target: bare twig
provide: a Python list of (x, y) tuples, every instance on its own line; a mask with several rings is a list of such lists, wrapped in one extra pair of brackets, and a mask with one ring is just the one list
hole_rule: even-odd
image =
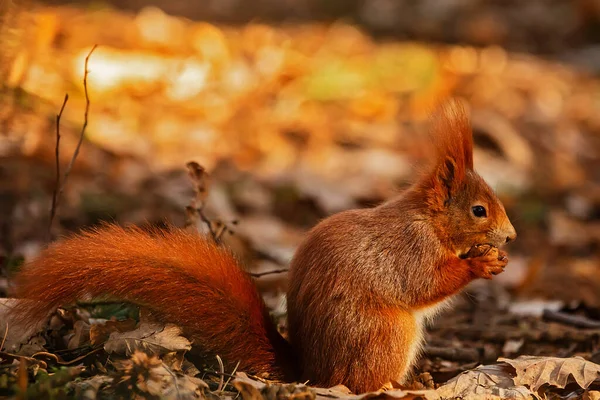
[(89, 352), (69, 361), (64, 361), (58, 362), (58, 364), (67, 366), (79, 363), (82, 360), (93, 354), (97, 353), (103, 350), (104, 348), (105, 347), (101, 346), (95, 349), (94, 349)]
[(33, 358), (37, 359), (37, 357), (46, 357), (50, 358), (56, 363), (58, 363), (62, 361), (62, 359), (60, 358), (55, 354), (48, 352), (43, 351), (41, 352), (37, 352), (30, 356)]
[(11, 361), (24, 359), (33, 364), (39, 365), (42, 368), (47, 369), (48, 367), (46, 362), (42, 360), (38, 360), (30, 357), (9, 353), (4, 351), (0, 351), (0, 358), (1, 356), (4, 361)]
[(2, 342), (0, 345), (0, 351), (4, 350), (3, 349), (7, 338), (9, 326), (8, 321), (6, 323), (6, 327)]
[(87, 82), (88, 74), (89, 73), (88, 66), (90, 57), (97, 47), (95, 44), (85, 58), (83, 82), (86, 103), (84, 115), (84, 121), (80, 132), (79, 139), (73, 154), (62, 178), (62, 183), (60, 182), (58, 173), (59, 171), (59, 161), (58, 157), (59, 153), (58, 147), (60, 139), (59, 126), (60, 118), (65, 107), (69, 95), (66, 95), (60, 112), (57, 116), (57, 142), (56, 146), (57, 180), (58, 191), (53, 197), (51, 212), (51, 218), (49, 226), (49, 237), (54, 218), (58, 209), (58, 205), (66, 184), (67, 179), (72, 169), (80, 150), (88, 123), (88, 119), (90, 104)]
[(63, 186), (68, 176), (79, 153), (83, 140), (84, 136), (88, 123), (88, 117), (90, 105), (87, 82), (88, 73), (89, 73), (88, 67), (89, 59), (93, 52), (94, 52), (98, 45), (96, 43), (92, 48), (88, 54), (85, 59), (84, 68), (84, 75), (83, 79), (84, 91), (86, 101), (86, 105), (84, 115), (84, 122), (81, 129), (78, 143), (76, 147), (73, 155), (70, 162), (65, 170), (65, 174), (63, 180)]
[[(207, 196), (210, 183), (210, 177), (204, 168), (196, 162), (192, 161), (185, 164), (188, 169), (188, 174), (193, 183), (194, 191), (194, 197), (190, 200), (190, 205), (186, 207), (186, 229), (196, 225), (198, 217), (206, 225), (214, 242), (220, 245), (222, 236), (227, 232), (234, 233), (227, 224), (218, 220), (214, 221), (207, 217), (204, 211)], [(235, 225), (238, 221), (232, 221), (231, 224)]]
[(217, 360), (219, 364), (221, 374), (220, 379), (219, 385), (217, 389), (218, 392), (221, 392), (223, 390), (224, 384), (224, 365), (222, 360), (220, 356), (218, 355), (216, 355)]
[(548, 310), (547, 309), (543, 311), (543, 318), (549, 321), (557, 322), (565, 325), (569, 325), (577, 328), (590, 329), (596, 329), (600, 328), (600, 321), (591, 319), (583, 316), (577, 315), (569, 314), (565, 312)]
[(55, 184), (53, 192), (52, 202), (50, 214), (50, 219), (48, 227), (48, 240), (50, 239), (52, 227), (56, 212), (58, 200), (58, 194), (60, 186), (60, 159), (59, 155), (60, 143), (60, 121), (69, 97), (66, 93), (61, 107), (59, 112), (56, 116), (56, 138), (55, 151), (56, 173), (56, 177)]
[(196, 213), (207, 226), (212, 237), (215, 242), (216, 243), (220, 243), (220, 235), (218, 235), (217, 230), (214, 228), (213, 223), (205, 214), (203, 209), (204, 205), (201, 205), (203, 206), (196, 209), (195, 208)]
[[(203, 369), (202, 372), (206, 374), (219, 377), (220, 376), (228, 377), (231, 378), (235, 378), (235, 376), (231, 374), (223, 372), (214, 371), (209, 369)], [(247, 375), (250, 376), (252, 375)]]
[(268, 271), (257, 273), (252, 273), (250, 274), (251, 276), (256, 278), (272, 274), (284, 273), (289, 271), (290, 270), (286, 268), (284, 269), (279, 269)]
[(34, 353), (30, 358), (41, 361), (39, 357), (45, 357), (51, 360), (58, 365), (67, 366), (80, 363), (84, 359), (105, 349), (103, 346), (99, 346), (94, 349), (76, 358), (69, 361), (65, 361), (59, 356), (53, 353), (43, 351)]
[(231, 376), (229, 376), (227, 380), (224, 384), (224, 389), (229, 384), (232, 378), (233, 377), (234, 377), (240, 364), (240, 361), (238, 361), (235, 367), (232, 372)]

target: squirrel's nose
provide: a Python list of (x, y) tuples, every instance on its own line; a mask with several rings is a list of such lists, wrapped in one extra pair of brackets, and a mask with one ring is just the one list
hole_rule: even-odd
[(507, 234), (505, 243), (508, 243), (515, 240), (517, 236), (517, 235), (516, 231), (512, 225), (511, 223), (508, 230), (507, 228)]

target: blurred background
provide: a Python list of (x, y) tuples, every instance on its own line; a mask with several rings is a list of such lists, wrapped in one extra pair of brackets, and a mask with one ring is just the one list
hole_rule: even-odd
[[(410, 183), (417, 165), (423, 163), (422, 137), (430, 110), (448, 96), (461, 96), (470, 103), (476, 144), (475, 166), (502, 198), (520, 237), (509, 249), (511, 260), (506, 272), (490, 283), (475, 285), (465, 303), (432, 330), (433, 340), (479, 340), (457, 332), (459, 325), (494, 328), (505, 322), (515, 333), (496, 337), (494, 354), (527, 353), (569, 354), (598, 351), (598, 332), (565, 345), (565, 335), (550, 338), (546, 349), (538, 336), (521, 343), (523, 329), (534, 333), (541, 321), (522, 326), (524, 319), (499, 321), (489, 309), (514, 311), (520, 307), (541, 315), (539, 303), (584, 308), (587, 316), (600, 316), (600, 1), (594, 0), (235, 0), (179, 1), (168, 0), (54, 1), (0, 0), (0, 82), (0, 292), (7, 292), (10, 272), (46, 246), (52, 193), (55, 186), (56, 116), (67, 92), (70, 97), (61, 119), (60, 163), (63, 173), (72, 157), (83, 124), (86, 103), (83, 82), (85, 58), (95, 43), (99, 45), (88, 61), (89, 120), (81, 150), (66, 184), (51, 234), (52, 238), (107, 220), (120, 223), (159, 224), (166, 220), (182, 227), (194, 191), (185, 164), (197, 160), (212, 176), (205, 214), (228, 225), (234, 232), (223, 237), (254, 273), (285, 268), (304, 232), (324, 217), (343, 209), (376, 205)], [(258, 279), (271, 306), (277, 306), (287, 283), (285, 272)]]

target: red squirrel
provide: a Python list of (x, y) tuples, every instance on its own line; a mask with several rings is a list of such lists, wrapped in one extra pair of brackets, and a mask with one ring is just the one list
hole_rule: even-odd
[(20, 317), (32, 321), (42, 318), (58, 307), (85, 298), (107, 295), (147, 307), (158, 320), (177, 324), (204, 355), (219, 355), (230, 367), (239, 362), (239, 370), (287, 381), (301, 380), (320, 386), (345, 385), (356, 393), (379, 389), (391, 381), (404, 382), (422, 346), (424, 323), (451, 297), (476, 278), (490, 279), (503, 270), (508, 261), (506, 253), (498, 248), (517, 236), (501, 203), (492, 190), (473, 169), (473, 139), (468, 117), (462, 105), (455, 101), (444, 105), (437, 114), (432, 132), (437, 155), (428, 170), (409, 188), (390, 200), (374, 208), (344, 211), (324, 219), (309, 232), (297, 250), (291, 264), (287, 297), (289, 342), (278, 333), (251, 279), (228, 250), (216, 245), (206, 238), (178, 229), (148, 231), (107, 225), (53, 243), (36, 259), (26, 264), (17, 277), (17, 296), (35, 300), (33, 307), (16, 310)]

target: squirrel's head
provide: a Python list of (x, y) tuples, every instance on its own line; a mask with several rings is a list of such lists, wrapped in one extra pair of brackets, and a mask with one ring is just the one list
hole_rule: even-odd
[(432, 213), (439, 236), (449, 244), (458, 256), (466, 254), (472, 246), (479, 244), (489, 244), (499, 247), (515, 239), (516, 233), (501, 202), (490, 187), (473, 169), (473, 143), (472, 132), (468, 117), (463, 106), (457, 101), (451, 101), (441, 108), (434, 116), (433, 141), (437, 150), (435, 160), (427, 175), (419, 182), (418, 187), (424, 191), (428, 210)]

